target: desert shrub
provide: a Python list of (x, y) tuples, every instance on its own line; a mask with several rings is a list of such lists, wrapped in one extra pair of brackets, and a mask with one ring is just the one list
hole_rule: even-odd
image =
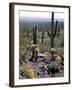
[(64, 49), (62, 48), (57, 48), (57, 55), (61, 57), (64, 55)]
[(19, 45), (20, 50), (21, 49), (25, 49), (27, 45), (27, 39), (25, 38), (21, 38), (20, 36)]
[(45, 44), (38, 43), (38, 47), (40, 51), (40, 53), (43, 53), (48, 52), (48, 46), (44, 45)]
[(29, 64), (24, 64), (20, 65), (20, 72), (23, 73), (24, 73), (24, 74), (27, 78), (31, 79), (35, 78), (35, 75), (33, 67)]

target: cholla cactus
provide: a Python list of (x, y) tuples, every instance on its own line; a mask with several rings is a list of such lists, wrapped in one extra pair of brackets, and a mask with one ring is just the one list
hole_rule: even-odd
[(52, 61), (56, 61), (55, 60), (54, 54), (55, 56), (57, 54), (57, 50), (55, 48), (51, 48), (50, 51), (50, 53), (52, 57), (51, 56)]
[(59, 65), (62, 61), (62, 60), (60, 56), (56, 55), (54, 55), (55, 60)]
[(56, 55), (57, 51), (55, 48), (51, 48), (50, 51), (50, 53), (54, 55), (55, 53)]
[(35, 75), (33, 67), (29, 64), (24, 64), (20, 65), (20, 72), (24, 74), (27, 78), (31, 79), (35, 78)]
[(56, 48), (51, 48), (50, 51), (51, 56), (52, 54), (52, 59), (54, 59), (58, 64), (63, 62), (64, 58), (64, 54), (62, 48), (60, 48), (54, 49)]

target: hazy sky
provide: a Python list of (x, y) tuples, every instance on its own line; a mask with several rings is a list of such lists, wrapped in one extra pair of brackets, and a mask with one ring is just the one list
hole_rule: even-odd
[[(20, 20), (29, 21), (46, 21), (51, 20), (51, 17), (52, 13), (50, 12), (32, 12), (24, 11), (20, 11)], [(64, 13), (54, 13), (54, 19), (56, 20), (63, 21), (64, 19)]]

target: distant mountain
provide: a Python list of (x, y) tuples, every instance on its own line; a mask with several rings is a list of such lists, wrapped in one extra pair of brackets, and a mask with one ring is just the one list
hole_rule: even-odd
[(46, 20), (37, 20), (25, 19), (20, 19), (20, 23), (44, 23), (51, 22), (51, 20), (50, 19)]
[[(51, 23), (51, 19), (45, 20), (30, 20), (26, 19), (28, 20), (24, 19), (20, 19), (19, 22), (21, 24), (31, 24), (29, 25), (38, 24), (46, 24)], [(63, 22), (61, 23), (65, 22), (62, 20), (58, 20), (58, 22)], [(56, 22), (56, 20), (53, 21)]]

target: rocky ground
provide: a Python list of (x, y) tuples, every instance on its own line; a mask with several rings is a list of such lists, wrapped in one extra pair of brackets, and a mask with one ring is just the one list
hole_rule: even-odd
[[(33, 68), (36, 78), (44, 78), (57, 77), (63, 77), (64, 75), (64, 65), (60, 63), (56, 63), (58, 62), (52, 60), (51, 55), (48, 55), (48, 57), (44, 57), (43, 53), (42, 55), (40, 55), (42, 54), (38, 55), (38, 58), (36, 62), (35, 61), (33, 58), (33, 62), (29, 61), (29, 60), (31, 57), (31, 55), (29, 51), (27, 51), (24, 58), (21, 60), (21, 63), (30, 64)], [(22, 75), (20, 72), (19, 77), (21, 79), (25, 79), (28, 77), (26, 75)]]

